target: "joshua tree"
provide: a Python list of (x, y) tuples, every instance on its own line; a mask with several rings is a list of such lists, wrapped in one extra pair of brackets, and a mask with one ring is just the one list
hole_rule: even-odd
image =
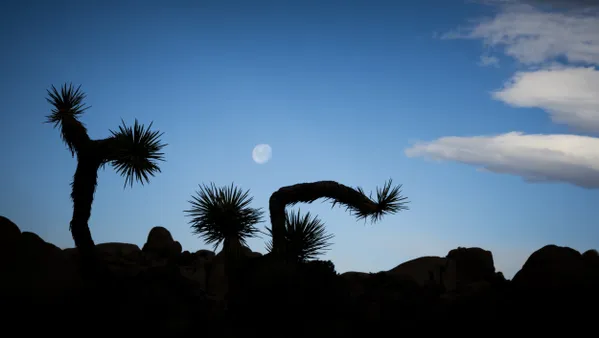
[(247, 245), (246, 240), (257, 235), (259, 231), (255, 225), (263, 220), (263, 211), (259, 208), (250, 207), (253, 197), (249, 196), (249, 190), (243, 191), (232, 184), (230, 186), (216, 187), (212, 182), (210, 186), (200, 185), (199, 189), (189, 202), (192, 208), (184, 211), (191, 218), (190, 223), (194, 233), (202, 237), (207, 244), (213, 244), (215, 249), (222, 243), (225, 262), (225, 272), (230, 290), (234, 287), (236, 267), (240, 257), (241, 245)]
[(333, 181), (321, 181), (309, 183), (304, 183), (283, 187), (272, 194), (269, 201), (272, 239), (272, 253), (288, 257), (285, 252), (286, 216), (285, 208), (289, 205), (293, 205), (300, 202), (310, 203), (321, 198), (333, 201), (333, 207), (338, 204), (342, 205), (359, 219), (370, 219), (372, 223), (377, 221), (386, 214), (393, 214), (408, 209), (407, 198), (401, 195), (401, 185), (392, 187), (392, 180), (388, 180), (382, 188), (377, 188), (377, 197), (375, 201), (365, 194), (362, 188), (352, 188)]
[(149, 178), (161, 171), (157, 162), (165, 160), (161, 149), (167, 145), (160, 142), (162, 134), (157, 131), (150, 130), (152, 123), (146, 128), (136, 120), (133, 126), (126, 126), (121, 119), (122, 124), (117, 131), (110, 130), (111, 136), (104, 139), (94, 140), (89, 137), (86, 127), (78, 118), (89, 108), (83, 101), (86, 95), (80, 90), (80, 86), (75, 88), (70, 84), (64, 84), (59, 91), (53, 85), (48, 92), (47, 101), (54, 107), (47, 117), (47, 123), (52, 123), (60, 129), (62, 140), (67, 146), (73, 156), (77, 155), (77, 165), (72, 184), (73, 215), (69, 226), (76, 246), (80, 254), (84, 268), (91, 268), (95, 263), (95, 245), (88, 226), (95, 191), (97, 184), (97, 170), (109, 162), (118, 173), (125, 177), (125, 188), (129, 183), (132, 187), (134, 181), (139, 181), (142, 185), (149, 182)]
[[(290, 260), (294, 260), (298, 262), (304, 262), (308, 260), (313, 259), (320, 255), (332, 244), (330, 241), (334, 236), (326, 233), (324, 224), (317, 216), (311, 217), (309, 212), (302, 217), (299, 210), (296, 212), (293, 211), (285, 213), (284, 243), (286, 247), (285, 252), (287, 256)], [(273, 248), (272, 239), (267, 242), (267, 250), (271, 253)], [(272, 229), (267, 227), (268, 234), (272, 237)]]

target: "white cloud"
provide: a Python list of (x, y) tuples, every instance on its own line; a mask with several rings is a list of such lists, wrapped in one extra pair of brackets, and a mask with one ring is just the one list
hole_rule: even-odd
[(492, 18), (488, 18), (475, 21), (474, 25), (441, 35), (446, 39), (481, 39), (488, 47), (504, 47), (505, 53), (522, 63), (529, 65), (540, 64), (563, 56), (570, 62), (578, 62), (586, 64), (599, 64), (599, 17), (595, 11), (586, 12), (582, 11), (554, 12), (541, 11), (528, 5), (516, 4), (517, 5), (504, 6), (499, 14)]
[[(599, 65), (599, 0), (581, 0), (566, 2), (559, 0), (544, 1), (538, 0), (475, 0), (487, 4), (498, 5), (499, 13), (493, 17), (472, 21), (470, 26), (442, 35), (444, 39), (478, 39), (483, 41), (487, 47), (479, 64), (494, 63), (489, 51), (501, 50), (525, 67), (525, 71), (518, 72), (499, 89), (491, 93), (492, 97), (514, 107), (540, 108), (546, 111), (555, 123), (565, 124), (580, 130), (599, 132), (599, 71), (594, 66)], [(564, 182), (587, 188), (599, 188), (599, 138), (574, 135), (530, 135), (520, 132), (512, 132), (501, 135), (469, 137), (445, 137), (429, 142), (419, 143), (405, 150), (406, 155), (412, 157), (425, 157), (437, 160), (458, 162), (478, 166), (480, 170), (520, 176), (529, 182)], [(562, 10), (556, 11), (557, 4)]]
[(492, 136), (462, 137), (444, 137), (431, 142), (418, 143), (405, 151), (406, 155), (411, 157), (421, 156), (437, 160), (448, 160), (478, 166), (483, 169), (491, 172), (516, 175), (523, 177), (527, 182), (562, 182), (569, 183), (586, 188), (599, 188), (599, 138), (574, 135), (526, 135), (520, 132), (513, 132), (505, 134)]
[(479, 64), (481, 66), (490, 66), (499, 67), (499, 60), (497, 57), (491, 56), (483, 55), (480, 57)]
[(480, 2), (493, 5), (500, 4), (498, 5), (507, 4), (529, 4), (535, 6), (539, 6), (547, 8), (558, 9), (569, 9), (586, 10), (590, 10), (599, 7), (599, 0), (477, 0)]
[(599, 5), (599, 0), (466, 0), (469, 2), (479, 3), (492, 5), (511, 4), (521, 4), (542, 5), (546, 5), (559, 8), (590, 8), (595, 7)]
[[(494, 98), (516, 107), (534, 107), (546, 110), (554, 122), (569, 125), (581, 130), (599, 131), (599, 71), (590, 65), (599, 65), (599, 12), (592, 9), (599, 9), (599, 0), (580, 0), (574, 1), (552, 0), (489, 0), (490, 3), (501, 4), (500, 11), (495, 17), (474, 21), (470, 27), (445, 34), (445, 38), (481, 39), (490, 47), (504, 47), (504, 52), (528, 67), (528, 71), (516, 73), (504, 88), (493, 93)], [(562, 12), (549, 12), (536, 9), (532, 4), (543, 5), (547, 8), (556, 6), (569, 8), (574, 10)], [(494, 63), (486, 53), (481, 56), (479, 64)], [(564, 59), (569, 66), (557, 62)], [(572, 63), (585, 66), (571, 66)]]
[(546, 110), (551, 115), (553, 122), (567, 124), (580, 129), (599, 132), (599, 71), (593, 68), (561, 68), (541, 70), (530, 72), (519, 72), (501, 89), (493, 93), (494, 98), (516, 107), (534, 107)]

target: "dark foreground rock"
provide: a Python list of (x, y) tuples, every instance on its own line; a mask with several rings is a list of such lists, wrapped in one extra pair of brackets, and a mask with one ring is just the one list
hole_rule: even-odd
[(110, 274), (94, 280), (83, 280), (79, 274), (77, 249), (60, 249), (30, 232), (22, 232), (8, 219), (0, 216), (0, 303), (4, 310), (0, 329), (6, 333), (60, 335), (122, 335), (239, 337), (246, 336), (275, 337), (356, 337), (393, 334), (474, 333), (488, 335), (489, 329), (495, 332), (534, 329), (539, 333), (567, 328), (571, 334), (595, 326), (599, 288), (599, 255), (593, 249), (582, 254), (570, 248), (548, 245), (533, 253), (510, 282), (495, 270), (492, 253), (479, 248), (458, 248), (448, 253), (447, 257), (423, 257), (406, 262), (388, 271), (373, 273), (349, 272), (338, 275), (330, 261), (314, 261), (302, 264), (285, 264), (268, 255), (263, 256), (246, 248), (234, 288), (230, 288), (225, 277), (223, 255), (204, 250), (193, 252), (184, 251), (165, 228), (152, 228), (143, 249), (128, 243), (105, 243), (97, 245), (97, 255), (109, 268)]

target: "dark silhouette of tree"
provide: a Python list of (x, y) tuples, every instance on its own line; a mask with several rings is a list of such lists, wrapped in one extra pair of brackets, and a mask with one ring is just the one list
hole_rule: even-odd
[(286, 206), (301, 202), (310, 203), (321, 198), (333, 201), (333, 207), (338, 204), (342, 205), (358, 219), (370, 220), (374, 223), (387, 214), (393, 214), (408, 209), (407, 197), (401, 196), (401, 185), (392, 186), (392, 180), (388, 180), (381, 189), (377, 188), (376, 201), (364, 193), (363, 189), (359, 187), (355, 189), (333, 181), (321, 181), (309, 183), (304, 183), (283, 187), (272, 194), (269, 201), (269, 206), (271, 222), (272, 244), (272, 253), (287, 258), (285, 232), (286, 214), (285, 210)]
[(160, 171), (157, 161), (164, 161), (164, 155), (161, 151), (166, 145), (161, 142), (162, 133), (150, 130), (152, 123), (146, 128), (136, 120), (133, 126), (128, 126), (121, 120), (122, 124), (117, 131), (110, 130), (111, 136), (104, 139), (93, 140), (89, 137), (86, 127), (79, 119), (88, 108), (83, 101), (86, 96), (79, 87), (74, 88), (72, 84), (64, 84), (59, 90), (53, 86), (48, 91), (47, 101), (54, 107), (47, 117), (47, 123), (51, 123), (60, 129), (61, 137), (73, 156), (77, 155), (77, 166), (72, 183), (73, 216), (69, 226), (76, 246), (80, 254), (83, 269), (88, 272), (96, 265), (95, 246), (88, 225), (97, 182), (97, 170), (109, 162), (119, 174), (125, 177), (125, 188), (128, 183), (131, 187), (136, 180), (143, 185), (149, 182), (149, 178)]
[[(315, 216), (312, 218), (309, 212), (302, 216), (299, 210), (296, 212), (292, 211), (285, 214), (284, 242), (286, 247), (285, 252), (289, 260), (293, 260), (299, 262), (303, 262), (313, 259), (322, 254), (332, 243), (329, 241), (335, 236), (326, 233), (325, 226), (320, 219)], [(267, 251), (272, 253), (273, 245), (272, 237), (267, 243)], [(272, 229), (267, 226), (268, 235), (272, 236)]]
[(185, 210), (186, 216), (191, 217), (190, 223), (194, 233), (202, 237), (207, 244), (213, 244), (215, 249), (222, 243), (224, 256), (224, 266), (230, 294), (236, 283), (235, 277), (241, 256), (241, 245), (247, 245), (246, 240), (259, 234), (256, 224), (260, 223), (263, 218), (263, 211), (259, 208), (249, 207), (253, 199), (249, 194), (249, 190), (244, 191), (233, 185), (217, 187), (212, 182), (210, 186), (200, 184), (199, 189), (189, 202), (191, 206), (190, 210)]

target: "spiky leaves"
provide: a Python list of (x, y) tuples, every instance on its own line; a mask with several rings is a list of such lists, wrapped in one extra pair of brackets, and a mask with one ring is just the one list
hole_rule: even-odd
[[(327, 234), (324, 223), (316, 216), (312, 217), (309, 212), (302, 216), (299, 210), (296, 212), (286, 212), (285, 219), (285, 227), (284, 234), (286, 250), (285, 251), (288, 257), (299, 262), (304, 262), (308, 260), (314, 259), (318, 256), (323, 254), (332, 243), (329, 241), (335, 236), (332, 234)], [(270, 253), (273, 248), (273, 244), (272, 239), (267, 242), (267, 249)], [(272, 237), (272, 229), (267, 227), (268, 234)]]
[[(406, 196), (402, 196), (401, 189), (401, 185), (392, 186), (392, 179), (388, 179), (382, 187), (376, 187), (376, 200), (373, 200), (371, 192), (368, 196), (368, 199), (372, 202), (374, 202), (375, 208), (366, 209), (358, 207), (353, 207), (349, 204), (344, 203), (338, 200), (333, 200), (333, 207), (339, 204), (344, 204), (349, 211), (360, 220), (361, 219), (367, 220), (369, 217), (372, 223), (379, 220), (384, 216), (388, 214), (394, 214), (404, 210), (408, 210), (409, 208), (407, 204), (409, 203)], [(362, 195), (367, 197), (364, 191), (360, 186), (355, 189)]]
[(309, 183), (304, 183), (283, 187), (272, 194), (269, 201), (273, 240), (273, 251), (279, 253), (284, 251), (285, 215), (285, 207), (301, 202), (310, 203), (318, 199), (332, 200), (334, 206), (339, 204), (345, 206), (347, 210), (358, 218), (375, 222), (387, 214), (391, 214), (408, 209), (408, 201), (401, 193), (401, 185), (393, 186), (390, 179), (382, 188), (378, 189), (376, 201), (367, 196), (361, 188), (355, 189), (333, 181), (321, 181)]
[(255, 226), (263, 219), (263, 211), (259, 208), (253, 208), (249, 206), (254, 198), (249, 195), (249, 190), (244, 191), (232, 184), (230, 186), (216, 187), (214, 183), (208, 185), (200, 185), (199, 189), (189, 202), (191, 205), (191, 209), (183, 211), (191, 218), (190, 223), (194, 233), (202, 237), (207, 244), (212, 244), (215, 248), (225, 240), (232, 240), (237, 241), (243, 245), (247, 245), (246, 240), (257, 235), (259, 231)]
[(86, 142), (90, 140), (87, 134), (87, 130), (79, 118), (89, 107), (85, 105), (83, 101), (87, 95), (80, 90), (80, 86), (76, 88), (71, 84), (64, 84), (59, 91), (56, 87), (52, 85), (50, 90), (47, 90), (48, 96), (46, 100), (54, 107), (49, 115), (46, 116), (46, 123), (51, 123), (60, 129), (62, 139), (72, 153), (72, 156), (82, 148)]
[(133, 126), (127, 126), (122, 120), (122, 124), (117, 131), (110, 130), (113, 136), (105, 140), (107, 146), (105, 149), (107, 153), (104, 157), (106, 162), (110, 162), (116, 171), (125, 178), (124, 188), (128, 183), (131, 187), (136, 180), (143, 185), (149, 182), (149, 178), (154, 176), (161, 171), (158, 162), (164, 160), (164, 153), (160, 151), (168, 144), (163, 144), (161, 140), (162, 132), (151, 130), (152, 122), (146, 128), (143, 124), (139, 124), (136, 118)]

